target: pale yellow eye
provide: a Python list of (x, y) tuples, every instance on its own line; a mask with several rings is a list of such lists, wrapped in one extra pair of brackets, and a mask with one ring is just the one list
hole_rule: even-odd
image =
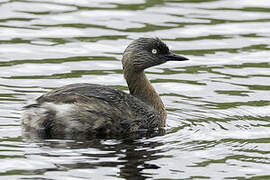
[(152, 49), (152, 54), (157, 54), (157, 49)]

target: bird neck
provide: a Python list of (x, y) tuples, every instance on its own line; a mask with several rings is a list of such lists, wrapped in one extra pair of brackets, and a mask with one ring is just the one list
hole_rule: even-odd
[(124, 71), (124, 75), (126, 79), (131, 96), (132, 95), (136, 97), (144, 102), (150, 106), (160, 115), (162, 122), (161, 126), (165, 126), (166, 112), (165, 107), (160, 97), (153, 87), (150, 82), (147, 78), (144, 72), (145, 71), (128, 73)]

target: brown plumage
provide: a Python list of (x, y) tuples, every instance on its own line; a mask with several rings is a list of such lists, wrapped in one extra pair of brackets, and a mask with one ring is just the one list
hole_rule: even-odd
[(25, 106), (22, 121), (25, 128), (34, 130), (43, 137), (60, 138), (72, 138), (96, 136), (109, 137), (113, 137), (130, 134), (143, 131), (151, 131), (165, 126), (166, 118), (166, 111), (161, 99), (147, 78), (144, 73), (144, 69), (170, 61), (182, 61), (188, 59), (171, 53), (166, 45), (159, 38), (139, 38), (131, 43), (124, 52), (122, 60), (124, 76), (127, 82), (129, 88), (130, 94), (125, 93), (119, 90), (95, 84), (73, 84), (58, 88), (43, 95), (36, 99), (36, 103)]

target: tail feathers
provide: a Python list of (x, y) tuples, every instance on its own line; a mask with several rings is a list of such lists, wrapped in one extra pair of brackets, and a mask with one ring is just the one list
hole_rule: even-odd
[(34, 108), (39, 108), (40, 106), (40, 104), (39, 104), (35, 103), (37, 104), (32, 104), (24, 106), (23, 105), (23, 109)]

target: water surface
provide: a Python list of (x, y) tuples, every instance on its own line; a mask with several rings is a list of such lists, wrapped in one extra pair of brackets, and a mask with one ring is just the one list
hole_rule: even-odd
[[(1, 0), (0, 5), (0, 157), (0, 179), (270, 179), (270, 81), (269, 44), (270, 32), (270, 3), (266, 0), (204, 0), (182, 1), (168, 0), (147, 0), (131, 1), (117, 0), (81, 1), (69, 0)], [(95, 139), (87, 141), (51, 140), (29, 140), (22, 136), (20, 115), (21, 109), (29, 99), (36, 97), (49, 90), (67, 84), (85, 82), (108, 85), (128, 90), (122, 75), (120, 59), (124, 49), (132, 40), (141, 37), (159, 37), (166, 42), (174, 52), (185, 55), (192, 60), (184, 62), (170, 62), (146, 71), (148, 77), (162, 97), (168, 112), (167, 135), (135, 140), (109, 140)]]

